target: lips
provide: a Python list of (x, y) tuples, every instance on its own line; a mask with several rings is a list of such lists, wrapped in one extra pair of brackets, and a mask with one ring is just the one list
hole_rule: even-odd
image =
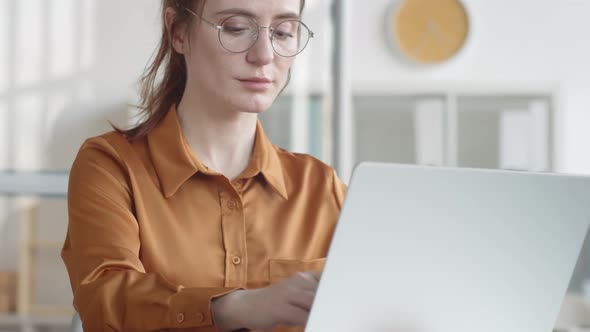
[(252, 78), (239, 79), (239, 81), (243, 82), (247, 82), (264, 83), (272, 83), (272, 80), (268, 78), (262, 77), (250, 77)]
[(238, 80), (245, 89), (256, 92), (263, 92), (271, 88), (273, 82), (271, 79), (264, 77), (249, 77), (251, 78), (239, 79)]

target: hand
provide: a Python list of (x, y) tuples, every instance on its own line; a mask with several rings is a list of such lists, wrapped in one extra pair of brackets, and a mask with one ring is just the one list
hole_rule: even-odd
[(279, 326), (305, 326), (308, 319), (310, 310), (316, 293), (320, 278), (320, 272), (300, 272), (280, 283), (260, 289), (236, 291), (213, 301), (213, 310), (218, 328), (222, 331), (240, 328), (246, 328), (256, 330), (270, 330)]

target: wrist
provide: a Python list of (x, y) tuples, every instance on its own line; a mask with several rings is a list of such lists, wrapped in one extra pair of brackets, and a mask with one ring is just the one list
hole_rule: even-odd
[(232, 331), (241, 329), (246, 326), (246, 320), (244, 316), (244, 297), (246, 296), (247, 290), (237, 290), (216, 299), (212, 303), (212, 308), (217, 328), (222, 331)]

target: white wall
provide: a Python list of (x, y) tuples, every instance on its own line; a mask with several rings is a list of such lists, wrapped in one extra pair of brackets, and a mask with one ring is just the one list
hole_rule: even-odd
[(368, 1), (352, 1), (354, 32), (352, 39), (351, 71), (353, 90), (357, 93), (408, 91), (408, 86), (417, 89), (444, 90), (450, 87), (457, 90), (484, 89), (526, 91), (542, 90), (556, 93), (558, 110), (556, 146), (557, 153), (556, 166), (559, 171), (590, 174), (590, 154), (587, 147), (590, 140), (590, 62), (590, 44), (587, 35), (590, 30), (590, 0), (566, 0), (560, 1), (538, 0), (463, 0), (470, 16), (471, 30), (467, 43), (461, 53), (448, 62), (441, 65), (423, 67), (408, 65), (393, 56), (386, 41), (385, 26), (385, 11), (393, 0), (372, 0)]

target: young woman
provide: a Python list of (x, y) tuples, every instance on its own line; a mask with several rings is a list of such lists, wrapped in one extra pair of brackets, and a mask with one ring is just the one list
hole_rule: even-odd
[(146, 120), (131, 130), (117, 130), (85, 141), (71, 169), (69, 192), (69, 227), (62, 254), (69, 273), (74, 294), (74, 303), (87, 331), (145, 331), (168, 330), (214, 331), (252, 330), (303, 331), (318, 283), (319, 277), (346, 190), (332, 168), (308, 155), (290, 153), (270, 143), (257, 119), (258, 114), (267, 110), (287, 83), (295, 56), (303, 50), (314, 34), (299, 20), (305, 0), (163, 0), (163, 31), (160, 47), (143, 79), (143, 108)]

